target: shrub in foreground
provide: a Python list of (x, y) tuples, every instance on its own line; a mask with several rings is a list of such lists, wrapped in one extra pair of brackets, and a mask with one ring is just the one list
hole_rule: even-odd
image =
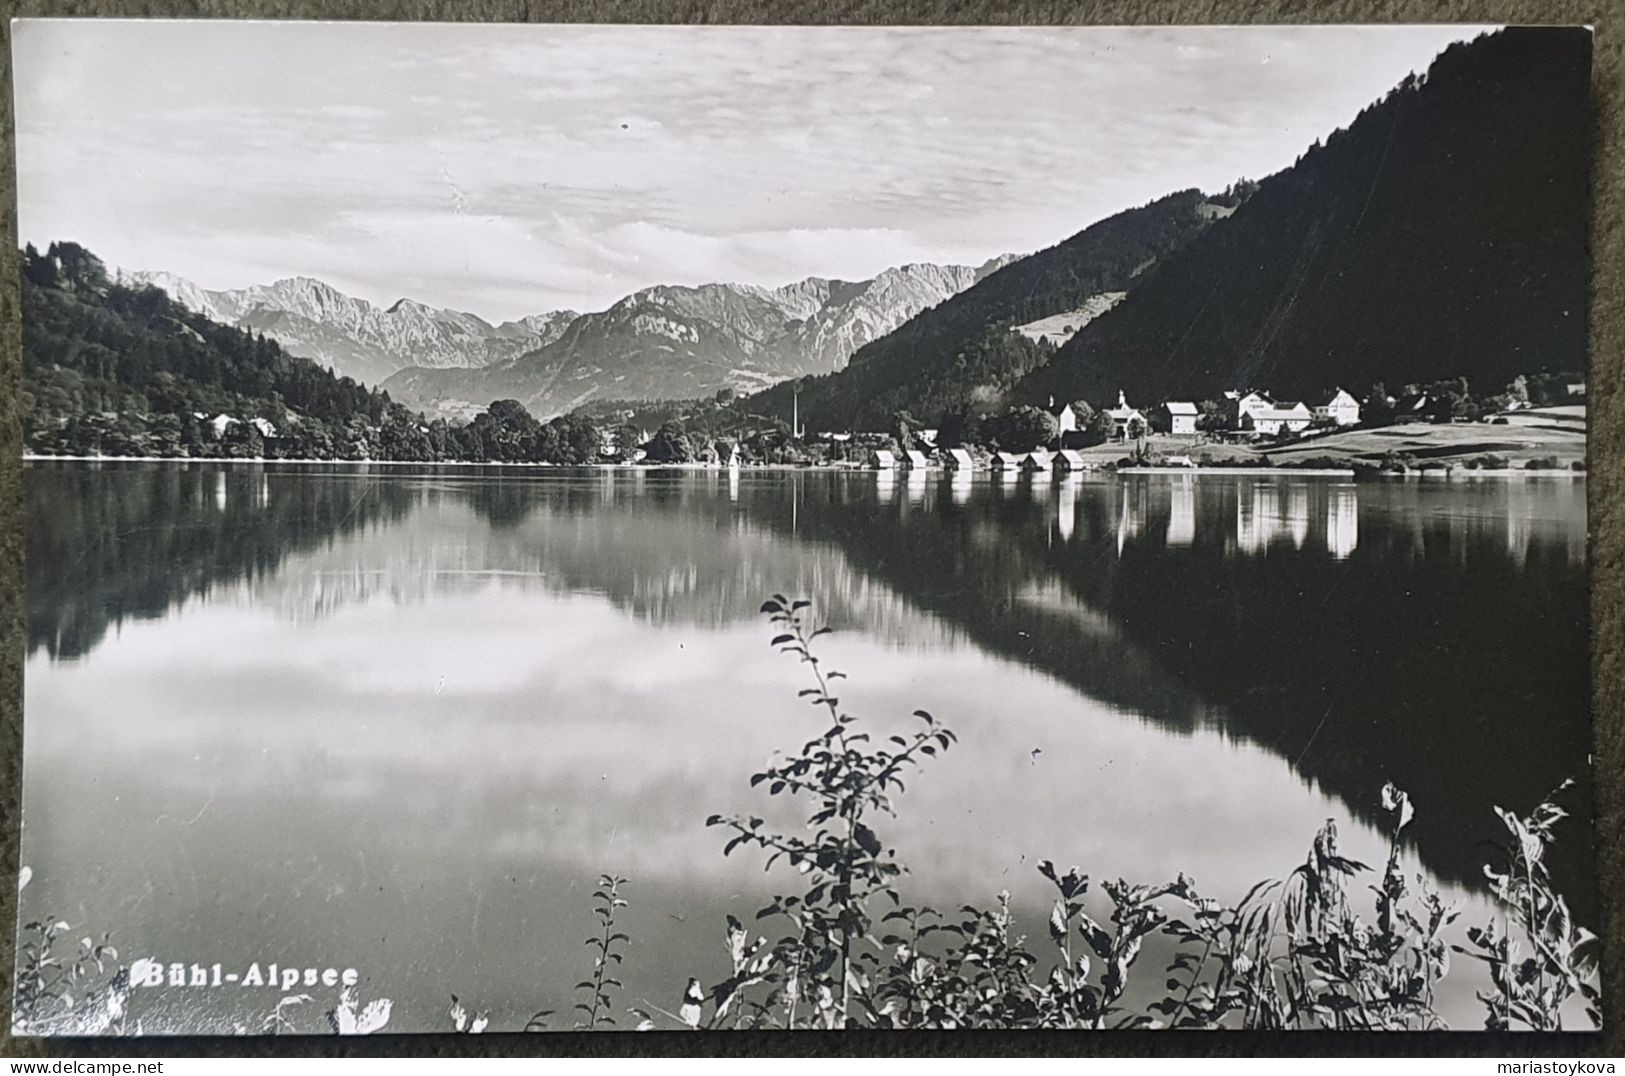
[[(1561, 1029), (1564, 1009), (1577, 997), (1597, 1022), (1596, 937), (1576, 925), (1540, 863), (1563, 811), (1548, 800), (1524, 817), (1496, 808), (1508, 831), (1504, 871), (1486, 868), (1493, 894), (1511, 913), (1518, 938), (1489, 926), (1466, 930), (1466, 946), (1445, 938), (1457, 915), (1421, 877), (1407, 878), (1400, 861), (1400, 836), (1415, 814), (1406, 793), (1390, 784), (1381, 791), (1389, 838), (1386, 860), (1366, 915), (1355, 909), (1353, 882), (1373, 869), (1342, 853), (1333, 820), (1318, 831), (1305, 860), (1283, 878), (1259, 882), (1233, 907), (1203, 896), (1186, 876), (1150, 886), (1103, 879), (1099, 886), (1110, 912), (1102, 922), (1089, 914), (1089, 875), (1044, 861), (1036, 868), (1053, 890), (1046, 943), (1029, 945), (1003, 891), (994, 906), (945, 912), (906, 902), (896, 885), (907, 870), (871, 825), (893, 816), (903, 777), (956, 742), (953, 733), (924, 710), (912, 715), (917, 724), (873, 746), (870, 726), (845, 712), (829, 686), (842, 675), (825, 667), (813, 647), (826, 628), (807, 630), (806, 603), (776, 596), (762, 607), (777, 631), (772, 643), (807, 667), (811, 686), (800, 692), (832, 722), (825, 731), (751, 779), (770, 794), (807, 797), (811, 838), (777, 833), (759, 817), (711, 817), (732, 833), (724, 854), (748, 846), (795, 870), (802, 883), (761, 910), (756, 919), (779, 925), (779, 939), (750, 938), (732, 915), (725, 932), (730, 972), (708, 990), (691, 978), (675, 1021), (687, 1027), (1058, 1028), (1207, 1028), (1417, 1030), (1444, 1027), (1434, 1008), (1435, 988), (1450, 972), (1452, 951), (1487, 964), (1493, 989), (1480, 993), (1490, 1028)], [(1151, 974), (1139, 968), (1145, 943), (1155, 935), (1174, 943), (1168, 965)], [(645, 1027), (659, 1026), (655, 1012), (635, 1009)]]
[[(907, 869), (882, 834), (909, 779), (958, 740), (933, 714), (918, 710), (896, 731), (882, 730), (847, 713), (834, 689), (845, 675), (824, 665), (814, 643), (830, 629), (807, 624), (808, 603), (776, 596), (762, 606), (774, 629), (772, 645), (805, 667), (809, 684), (799, 693), (817, 715), (822, 730), (751, 778), (751, 785), (807, 804), (806, 831), (782, 834), (759, 816), (714, 814), (707, 822), (730, 834), (722, 851), (753, 850), (796, 882), (754, 915), (773, 939), (727, 914), (722, 938), (727, 962), (708, 987), (691, 977), (670, 1010), (649, 1004), (624, 1009), (638, 1028), (1198, 1028), (1418, 1030), (1444, 1027), (1433, 1005), (1439, 983), (1452, 973), (1451, 953), (1466, 955), (1488, 972), (1478, 993), (1488, 1029), (1564, 1030), (1564, 1012), (1579, 1008), (1600, 1027), (1596, 936), (1576, 923), (1543, 864), (1565, 812), (1548, 797), (1526, 816), (1495, 808), (1509, 837), (1485, 875), (1503, 916), (1465, 931), (1462, 943), (1446, 936), (1460, 914), (1400, 864), (1400, 838), (1415, 814), (1406, 793), (1391, 784), (1381, 790), (1388, 849), (1380, 874), (1342, 851), (1335, 821), (1320, 827), (1303, 862), (1282, 877), (1259, 882), (1232, 906), (1205, 895), (1184, 875), (1152, 885), (1102, 879), (1091, 907), (1091, 878), (1079, 868), (1039, 863), (1052, 902), (1043, 937), (1030, 943), (1002, 891), (993, 905), (947, 911), (908, 902), (898, 886)], [(131, 979), (109, 942), (85, 938), (71, 957), (58, 951), (69, 924), (49, 919), (23, 926), (13, 1027), (20, 1034), (123, 1034)], [(576, 1029), (614, 1028), (623, 991), (618, 971), (633, 940), (615, 925), (627, 880), (606, 873), (594, 893), (598, 929), (586, 941), (594, 966), (576, 986)], [(331, 1031), (366, 1034), (386, 1025), (391, 1005), (386, 998), (361, 1007), (349, 990), (326, 1015)], [(446, 1016), (454, 1032), (480, 1033), (490, 1021), (453, 996)], [(306, 994), (283, 998), (260, 1031), (291, 1031)], [(1163, 968), (1143, 968), (1146, 943), (1156, 938), (1171, 952)], [(524, 1030), (546, 1029), (551, 1011), (530, 1018)]]

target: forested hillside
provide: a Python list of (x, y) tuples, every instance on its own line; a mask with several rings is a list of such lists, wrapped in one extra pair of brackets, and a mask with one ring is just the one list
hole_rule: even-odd
[(1509, 29), (1444, 51), (1424, 77), (1413, 77), (1285, 170), (1266, 179), (1241, 208), (1148, 274), (1120, 307), (1090, 324), (1017, 388), (1017, 401), (1040, 403), (1050, 397), (1108, 402), (1123, 388), (1134, 401), (1213, 398), (1226, 389), (1257, 386), (1291, 399), (1339, 383), (1362, 395), (1375, 381), (1396, 387), (1466, 375), (1477, 390), (1496, 391), (1521, 372), (1585, 370), (1587, 313), (1588, 33), (1582, 29)]
[[(1048, 360), (1052, 349), (1010, 330), (1012, 326), (1077, 309), (1092, 295), (1133, 289), (1152, 267), (1199, 233), (1214, 215), (1203, 193), (1191, 189), (1109, 217), (1053, 247), (1012, 262), (969, 289), (915, 316), (892, 332), (855, 352), (846, 370), (800, 381), (802, 410), (819, 428), (884, 428), (895, 410), (906, 409), (933, 421), (944, 411), (972, 402), (994, 403), (1023, 375)], [(785, 418), (791, 414), (793, 384), (780, 384), (744, 402), (750, 410)]]
[(387, 393), (341, 377), (307, 359), (290, 356), (275, 341), (190, 311), (155, 286), (128, 287), (111, 281), (100, 258), (76, 244), (59, 241), (42, 254), (31, 245), (22, 252), (23, 362), (22, 422), (26, 449), (41, 454), (188, 457), (589, 462), (599, 458), (600, 432), (586, 417), (568, 416), (542, 425), (514, 401), (497, 401), (463, 427), (429, 420), (391, 400)]
[(82, 454), (139, 455), (198, 455), (208, 438), (205, 420), (221, 413), (238, 419), (243, 439), (260, 434), (250, 420), (261, 417), (282, 430), (292, 414), (308, 439), (329, 444), (345, 437), (352, 423), (382, 424), (391, 410), (388, 397), (305, 360), (288, 356), (275, 341), (194, 314), (154, 286), (132, 288), (111, 282), (100, 258), (74, 243), (53, 243), (44, 255), (29, 246), (22, 254), (23, 414), (25, 443), (32, 450)]

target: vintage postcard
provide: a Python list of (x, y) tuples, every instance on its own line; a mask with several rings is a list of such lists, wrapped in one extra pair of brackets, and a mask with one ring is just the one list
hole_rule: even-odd
[(1594, 1029), (1600, 1017), (1589, 693), (1586, 489), (1591, 31), (1582, 27), (845, 28), (21, 20), (14, 25), (27, 587), (23, 817), (14, 1032), (29, 1036), (705, 1029), (973, 1028)]

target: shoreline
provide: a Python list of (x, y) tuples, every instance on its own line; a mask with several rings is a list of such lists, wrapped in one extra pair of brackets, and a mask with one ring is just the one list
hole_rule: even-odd
[(731, 470), (750, 471), (845, 471), (865, 473), (879, 473), (873, 469), (847, 465), (804, 465), (782, 464), (747, 465), (738, 468), (706, 463), (601, 463), (565, 464), (524, 461), (486, 461), (444, 460), (428, 461), (364, 459), (358, 460), (297, 458), (187, 457), (47, 455), (24, 452), (22, 462), (153, 463), (172, 464), (329, 466), (353, 468), (368, 467), (406, 467), (439, 468), (457, 467), (508, 468), (535, 470), (675, 470), (724, 473)]
[(1362, 471), (1351, 468), (1302, 468), (1287, 466), (1265, 467), (1194, 467), (1190, 468), (1150, 467), (1118, 468), (1116, 474), (1124, 475), (1230, 474), (1240, 476), (1289, 476), (1388, 479), (1452, 479), (1493, 478), (1504, 479), (1527, 478), (1552, 478), (1585, 479), (1589, 471), (1566, 468), (1530, 469), (1513, 467), (1492, 469), (1458, 467), (1418, 469), (1403, 471)]
[(362, 459), (358, 460), (304, 458), (183, 457), (47, 455), (24, 452), (23, 462), (115, 462), (231, 464), (236, 465), (275, 465), (360, 467), (365, 466), (466, 467), (499, 467), (537, 469), (614, 469), (639, 467), (720, 471), (728, 468), (713, 464), (681, 463), (667, 463), (647, 465), (616, 463), (561, 464), (524, 461), (484, 461), (450, 460), (423, 461)]
[(1255, 467), (1234, 466), (1228, 467), (1118, 467), (1115, 472), (1120, 475), (1134, 475), (1157, 474), (1163, 475), (1198, 474), (1228, 474), (1242, 476), (1296, 475), (1310, 477), (1334, 477), (1353, 478), (1356, 474), (1355, 468), (1308, 468), (1263, 466)]
[[(347, 468), (392, 467), (449, 468), (510, 468), (532, 470), (676, 470), (702, 472), (823, 472), (906, 475), (918, 472), (897, 468), (883, 469), (836, 464), (801, 465), (787, 464), (748, 464), (737, 468), (705, 463), (609, 463), (563, 464), (521, 461), (459, 461), (353, 460), (116, 456), (44, 455), (24, 452), (21, 459), (26, 463), (74, 462), (79, 463), (155, 463), (172, 464), (328, 466)], [(1585, 480), (1588, 470), (1507, 468), (1493, 469), (1455, 467), (1420, 470), (1360, 472), (1353, 468), (1237, 467), (1159, 467), (1095, 468), (1063, 474), (1056, 472), (1011, 472), (979, 467), (966, 473), (933, 466), (923, 473), (951, 479), (963, 473), (986, 475), (1002, 480), (1011, 477), (1057, 478), (1153, 475), (1207, 475), (1304, 477), (1454, 480), (1485, 478), (1503, 479), (1533, 478)]]
[(1462, 468), (1415, 470), (1403, 473), (1381, 472), (1386, 476), (1405, 478), (1447, 479), (1494, 478), (1556, 478), (1585, 479), (1589, 471), (1559, 468), (1555, 469), (1533, 469), (1515, 468), (1493, 469), (1474, 469)]

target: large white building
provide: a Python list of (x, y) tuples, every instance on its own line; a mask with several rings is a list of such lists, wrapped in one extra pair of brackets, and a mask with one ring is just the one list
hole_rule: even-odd
[(1225, 403), (1228, 425), (1233, 429), (1246, 429), (1245, 421), (1249, 415), (1272, 409), (1275, 405), (1269, 396), (1264, 393), (1255, 390), (1246, 392), (1230, 391), (1225, 392)]
[(1269, 408), (1249, 410), (1241, 416), (1241, 429), (1261, 435), (1278, 435), (1283, 429), (1293, 432), (1299, 432), (1307, 428), (1313, 420), (1313, 413), (1303, 402), (1277, 403)]
[(1360, 420), (1361, 408), (1357, 399), (1339, 386), (1323, 399), (1315, 403), (1313, 407), (1314, 418), (1329, 420), (1338, 426), (1348, 426), (1357, 424)]

